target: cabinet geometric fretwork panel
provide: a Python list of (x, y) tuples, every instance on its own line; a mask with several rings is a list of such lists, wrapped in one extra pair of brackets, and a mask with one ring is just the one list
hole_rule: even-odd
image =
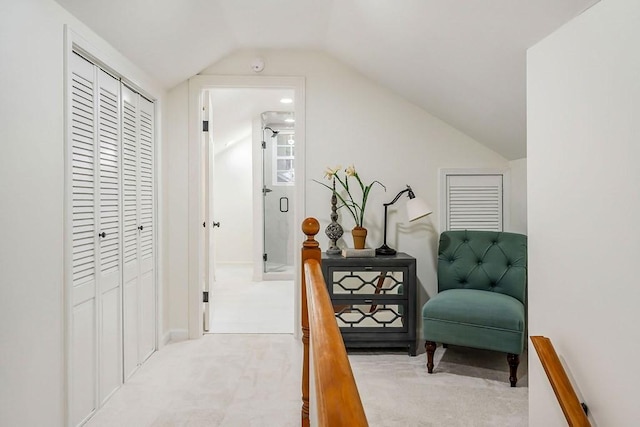
[(322, 271), (333, 306), (337, 322), (346, 347), (398, 347), (407, 348), (410, 355), (416, 355), (416, 259), (404, 253), (399, 253), (393, 256), (366, 258), (345, 258), (340, 255), (329, 255), (322, 253)]

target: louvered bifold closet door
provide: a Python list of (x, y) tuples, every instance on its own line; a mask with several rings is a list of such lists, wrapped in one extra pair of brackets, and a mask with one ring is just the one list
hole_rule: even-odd
[(131, 375), (136, 369), (156, 348), (155, 331), (156, 308), (154, 258), (154, 166), (153, 162), (154, 144), (154, 104), (122, 84), (123, 138), (123, 197), (124, 247), (124, 368), (125, 378)]
[(70, 107), (71, 219), (72, 273), (70, 347), (70, 416), (72, 425), (78, 425), (98, 407), (121, 383), (122, 376), (121, 290), (120, 245), (120, 144), (119, 81), (78, 55), (73, 53), (70, 62)]
[(97, 313), (96, 290), (96, 244), (98, 237), (96, 211), (96, 161), (95, 78), (94, 65), (75, 54), (70, 59), (70, 107), (69, 152), (71, 175), (70, 191), (71, 207), (71, 264), (72, 272), (71, 283), (70, 343), (69, 362), (70, 420), (72, 425), (78, 425), (97, 408), (96, 392), (97, 386), (97, 338), (96, 333)]
[(503, 175), (447, 175), (447, 196), (447, 230), (461, 230), (465, 229), (503, 231)]
[(139, 344), (140, 363), (147, 359), (156, 348), (156, 308), (154, 240), (154, 140), (155, 119), (154, 104), (143, 97), (139, 95), (139, 122), (140, 126), (139, 139), (139, 204), (140, 222), (139, 245), (141, 298), (140, 311), (140, 330), (141, 334)]
[(123, 290), (124, 294), (123, 305), (124, 341), (124, 379), (128, 378), (136, 369), (138, 365), (138, 351), (139, 327), (138, 318), (139, 292), (138, 237), (138, 226), (139, 222), (138, 207), (138, 121), (138, 95), (123, 84), (122, 89), (122, 152), (123, 160), (122, 164), (123, 182), (123, 223), (124, 263)]
[(122, 382), (122, 327), (121, 318), (122, 314), (121, 275), (121, 219), (120, 206), (121, 202), (120, 167), (120, 81), (98, 68), (98, 104), (99, 192), (100, 274), (100, 313), (99, 330), (100, 356), (99, 360), (100, 372), (100, 402), (103, 403)]

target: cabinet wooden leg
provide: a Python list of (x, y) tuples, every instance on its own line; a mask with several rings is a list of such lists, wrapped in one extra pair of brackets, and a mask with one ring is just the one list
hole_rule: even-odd
[(417, 352), (417, 343), (414, 342), (409, 345), (409, 356), (416, 356)]

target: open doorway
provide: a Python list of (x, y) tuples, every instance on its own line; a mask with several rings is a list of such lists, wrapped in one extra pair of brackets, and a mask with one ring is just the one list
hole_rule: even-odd
[(211, 250), (205, 252), (209, 266), (209, 302), (208, 333), (293, 333), (294, 302), (293, 295), (293, 242), (295, 183), (295, 105), (293, 88), (208, 88), (203, 96), (209, 103), (211, 156), (206, 173), (210, 180), (207, 192), (212, 227), (208, 228)]
[[(188, 264), (189, 338), (199, 338), (204, 332), (205, 320), (204, 312), (210, 301), (214, 299), (216, 295), (209, 296), (209, 256), (205, 256), (206, 240), (211, 233), (212, 215), (208, 207), (207, 182), (204, 178), (208, 159), (208, 145), (203, 145), (203, 110), (206, 106), (204, 100), (204, 93), (211, 89), (226, 88), (265, 89), (286, 88), (294, 90), (296, 133), (295, 200), (293, 204), (295, 208), (292, 234), (299, 231), (299, 225), (304, 217), (305, 147), (305, 77), (263, 76), (229, 76), (197, 75), (189, 80), (189, 215)], [(295, 338), (301, 337), (300, 324), (300, 269), (294, 268), (293, 305), (294, 309), (291, 321)], [(300, 250), (293, 250), (294, 265), (300, 265)], [(261, 251), (257, 251), (256, 256), (262, 256)], [(210, 225), (203, 228), (203, 222)], [(254, 167), (253, 176), (257, 175)]]

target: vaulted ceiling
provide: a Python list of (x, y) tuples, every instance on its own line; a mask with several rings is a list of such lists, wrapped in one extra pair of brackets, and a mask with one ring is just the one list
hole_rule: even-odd
[(291, 48), (323, 50), (443, 120), (509, 159), (526, 157), (526, 49), (600, 0), (109, 0), (55, 0), (168, 89), (187, 79), (237, 49), (256, 48)]

